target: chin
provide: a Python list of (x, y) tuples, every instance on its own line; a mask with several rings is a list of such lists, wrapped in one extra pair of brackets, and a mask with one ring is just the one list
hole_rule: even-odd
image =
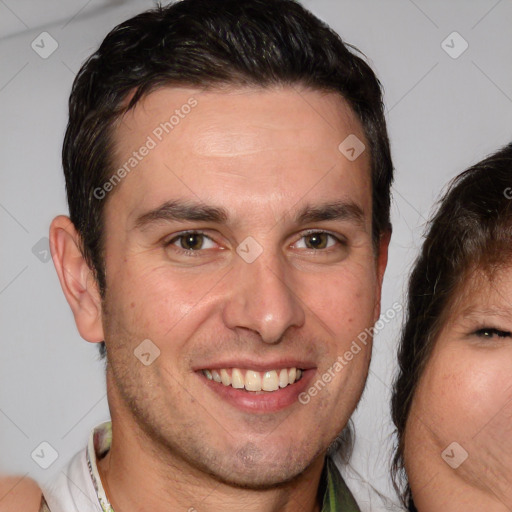
[(292, 470), (288, 467), (280, 467), (273, 470), (265, 469), (257, 467), (250, 471), (246, 471), (237, 473), (233, 472), (222, 474), (210, 473), (217, 480), (232, 487), (243, 489), (260, 490), (266, 490), (275, 489), (281, 486), (287, 485), (301, 475), (305, 468), (301, 468), (298, 472), (296, 469)]
[[(248, 443), (238, 449), (236, 453), (224, 459), (222, 466), (213, 465), (208, 468), (208, 473), (217, 480), (234, 487), (257, 490), (275, 489), (280, 486), (284, 486), (297, 478), (311, 465), (315, 458), (314, 454), (308, 457), (306, 451), (297, 447), (292, 447), (288, 450), (279, 450), (271, 455), (263, 453), (260, 447), (252, 443)], [(203, 461), (208, 465), (208, 461)]]

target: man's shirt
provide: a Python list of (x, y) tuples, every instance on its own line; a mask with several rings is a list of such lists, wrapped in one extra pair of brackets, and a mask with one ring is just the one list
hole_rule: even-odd
[[(112, 439), (112, 431), (111, 422), (105, 422), (92, 430), (87, 447), (73, 457), (65, 472), (60, 473), (54, 482), (44, 488), (40, 512), (115, 512), (108, 500), (100, 478), (96, 461), (106, 455), (110, 448)], [(352, 494), (346, 485), (332, 459), (326, 457), (319, 488), (323, 491), (323, 503), (322, 512), (361, 512)]]

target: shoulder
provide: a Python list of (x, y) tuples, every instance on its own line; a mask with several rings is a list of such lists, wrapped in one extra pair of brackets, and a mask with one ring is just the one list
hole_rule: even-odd
[(40, 507), (42, 492), (37, 483), (27, 477), (19, 476), (10, 476), (8, 477), (0, 477), (0, 510), (3, 512), (17, 512), (21, 510), (28, 512), (38, 512)]

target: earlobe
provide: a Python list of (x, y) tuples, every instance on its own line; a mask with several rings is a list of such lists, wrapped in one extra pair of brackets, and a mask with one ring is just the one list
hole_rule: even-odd
[(80, 248), (80, 237), (69, 217), (60, 215), (53, 220), (50, 227), (50, 247), (53, 260), (63, 292), (72, 310), (79, 333), (86, 340), (90, 342), (100, 342), (104, 340), (101, 309), (101, 298), (97, 284), (92, 271), (83, 257)]

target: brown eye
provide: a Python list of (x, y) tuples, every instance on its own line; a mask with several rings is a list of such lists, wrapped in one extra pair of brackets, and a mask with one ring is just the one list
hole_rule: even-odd
[(318, 250), (323, 250), (328, 249), (336, 245), (345, 245), (345, 243), (337, 237), (327, 232), (317, 231), (304, 234), (301, 238), (298, 246), (296, 247), (302, 248)]
[(305, 237), (305, 239), (309, 241), (305, 244), (308, 248), (319, 249), (325, 249), (327, 246), (329, 234), (325, 233), (314, 233)]
[(197, 233), (190, 233), (192, 234), (183, 235), (179, 237), (182, 241), (181, 246), (183, 249), (190, 250), (198, 250), (202, 247), (204, 235)]
[(166, 244), (166, 246), (175, 246), (177, 251), (183, 250), (185, 252), (198, 252), (203, 249), (212, 249), (215, 245), (212, 239), (206, 235), (200, 232), (184, 232), (170, 240)]

